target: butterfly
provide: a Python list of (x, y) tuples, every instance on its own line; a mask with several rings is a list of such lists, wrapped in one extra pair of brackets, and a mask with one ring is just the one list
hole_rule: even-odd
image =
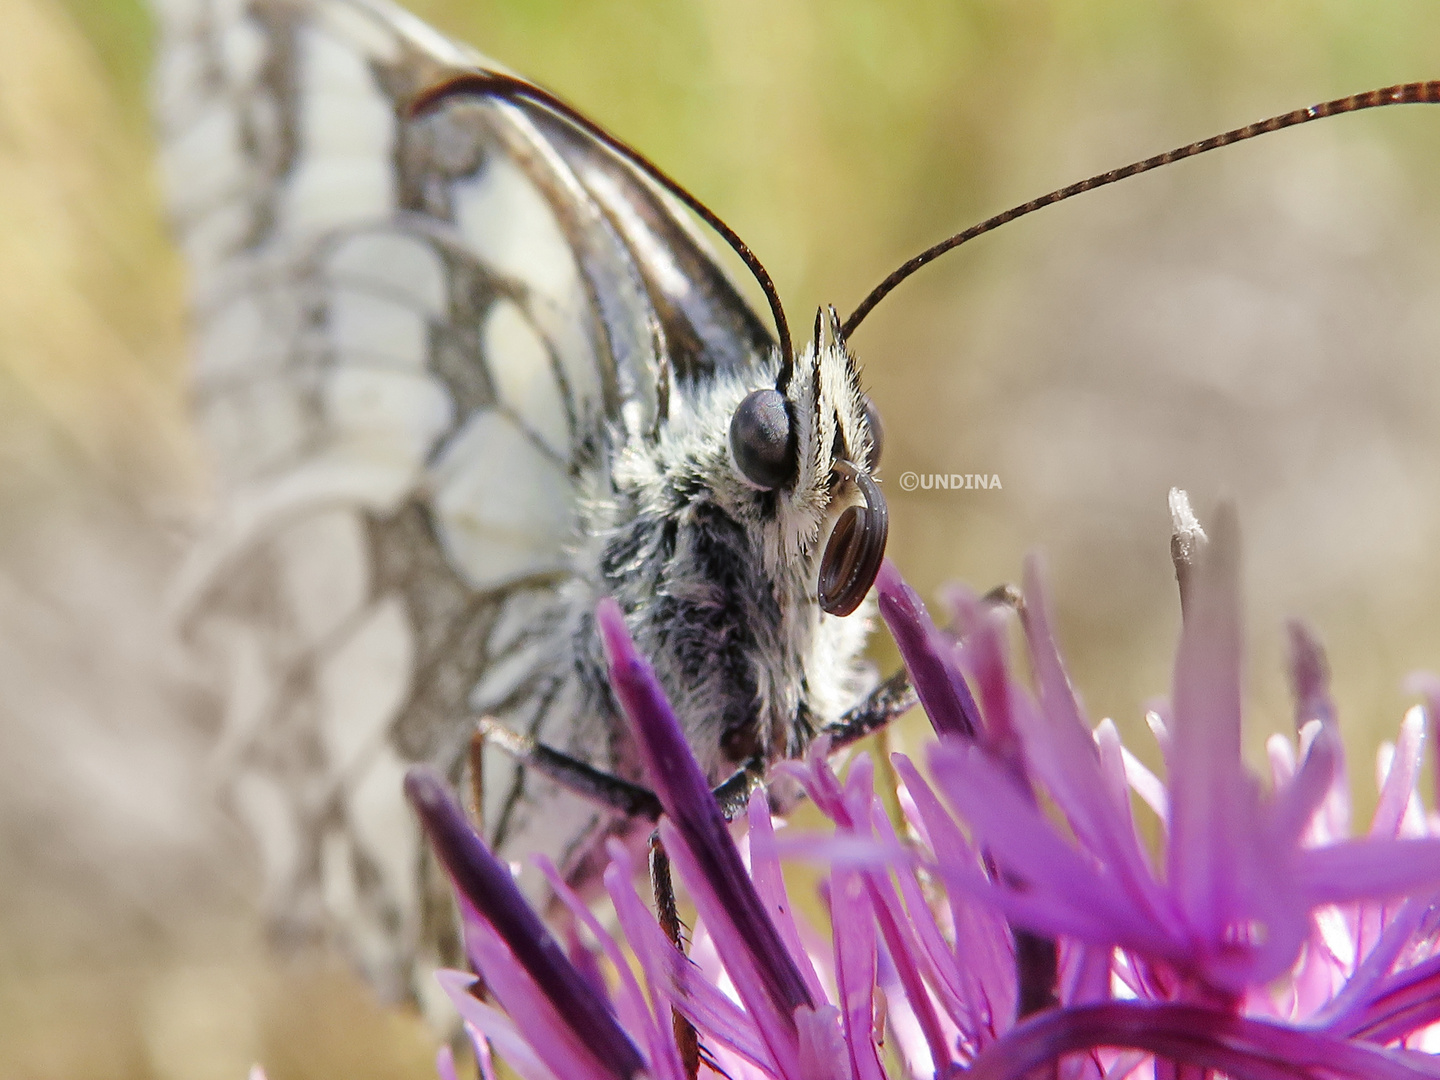
[[(596, 882), (607, 837), (639, 838), (650, 827), (581, 794), (640, 777), (605, 681), (592, 612), (600, 596), (616, 596), (715, 783), (751, 782), (825, 732), (847, 739), (881, 724), (911, 703), (904, 676), (877, 683), (860, 656), (889, 522), (878, 478), (881, 430), (846, 342), (865, 315), (902, 280), (957, 245), (1057, 201), (1235, 141), (1338, 112), (1440, 97), (1437, 83), (1388, 88), (1273, 118), (1083, 181), (995, 216), (922, 252), (885, 279), (846, 320), (822, 310), (810, 343), (796, 350), (769, 277), (731, 231), (656, 167), (553, 97), (382, 0), (172, 0), (164, 6), (157, 97), (172, 215), (192, 271), (196, 413), (215, 462), (218, 511), (176, 586), (178, 619), (226, 705), (214, 757), (229, 801), (257, 838), (267, 905), (281, 928), (335, 927), (376, 985), (394, 998), (425, 990), (433, 963), (457, 959), (453, 911), (400, 796), (404, 768), (426, 760), (472, 790), (490, 843), (509, 857), (546, 853), (580, 887)], [(720, 267), (691, 213), (738, 251), (770, 300), (773, 334)], [(470, 755), (476, 719), (534, 765), (539, 744), (561, 765), (547, 772), (500, 754)]]
[[(619, 780), (641, 779), (607, 683), (592, 611), (600, 597), (614, 595), (679, 711), (694, 749), (717, 784), (799, 754), (819, 731), (872, 726), (910, 704), (903, 681), (879, 684), (860, 656), (868, 630), (866, 595), (884, 552), (888, 517), (877, 480), (881, 430), (833, 311), (817, 317), (815, 342), (796, 353), (751, 310), (672, 191), (534, 89), (383, 0), (196, 0), (166, 4), (156, 85), (170, 210), (193, 280), (195, 413), (215, 465), (218, 510), (176, 585), (178, 620), (225, 703), (215, 762), (228, 801), (256, 838), (267, 908), (283, 931), (335, 927), (373, 982), (391, 997), (405, 997), (456, 951), (452, 910), (400, 795), (406, 766), (428, 761), (477, 791), (488, 840), (505, 856), (548, 854), (580, 888), (599, 880), (605, 839), (649, 831), (499, 753), (486, 754), (471, 776), (469, 748), (477, 716)], [(456, 73), (499, 80), (516, 93), (457, 92)], [(421, 95), (449, 79), (452, 91), (416, 110)]]

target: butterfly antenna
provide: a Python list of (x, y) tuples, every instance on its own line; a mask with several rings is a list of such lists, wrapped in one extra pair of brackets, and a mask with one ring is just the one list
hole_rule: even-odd
[(749, 247), (729, 226), (685, 188), (645, 156), (598, 125), (546, 90), (518, 77), (491, 70), (476, 70), (455, 75), (423, 90), (409, 102), (407, 110), (411, 118), (429, 112), (445, 101), (458, 96), (471, 95), (528, 101), (557, 115), (593, 137), (623, 160), (628, 162), (690, 209), (723, 239), (741, 259), (759, 285), (769, 305), (775, 323), (782, 365), (776, 388), (783, 389), (789, 383), (793, 368), (793, 348), (788, 324), (777, 289), (767, 270)]
[(1217, 135), (1072, 184), (998, 214), (936, 244), (908, 260), (872, 290), (844, 323), (843, 334), (847, 339), (877, 304), (911, 275), (950, 250), (1021, 217), (1072, 197), (1166, 165), (1244, 140), (1325, 117), (1389, 105), (1413, 103), (1440, 103), (1440, 80), (1398, 85), (1333, 100), (1280, 115)]

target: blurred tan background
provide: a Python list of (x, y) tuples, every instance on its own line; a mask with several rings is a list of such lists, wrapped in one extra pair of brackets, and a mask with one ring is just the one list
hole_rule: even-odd
[[(1415, 667), (1440, 668), (1440, 172), (1440, 109), (1412, 106), (1332, 120), (1224, 151), (1046, 211), (946, 258), (884, 303), (853, 341), (886, 422), (893, 558), (926, 595), (955, 577), (982, 588), (1017, 578), (1025, 551), (1046, 552), (1073, 674), (1095, 716), (1114, 715), (1141, 756), (1156, 760), (1138, 725), (1142, 702), (1165, 691), (1178, 614), (1167, 552), (1166, 489), (1187, 486), (1202, 513), (1223, 493), (1237, 498), (1246, 530), (1251, 659), (1250, 746), (1288, 725), (1281, 620), (1302, 615), (1329, 643), (1359, 802), (1373, 802), (1372, 756), (1408, 704), (1399, 683)], [(409, 1019), (381, 1014), (333, 960), (271, 958), (244, 909), (249, 879), (243, 844), (209, 812), (195, 694), (165, 642), (161, 598), (167, 573), (205, 499), (205, 469), (185, 417), (184, 273), (166, 242), (155, 189), (144, 93), (151, 33), (138, 0), (0, 0), (0, 1078), (236, 1078), (261, 1059), (274, 1079), (431, 1076), (426, 1036)], [(964, 0), (693, 3), (431, 0), (411, 5), (421, 16), (552, 87), (661, 163), (727, 219), (768, 263), (800, 327), (822, 301), (848, 311), (892, 266), (937, 238), (1052, 187), (1275, 112), (1379, 85), (1440, 76), (1440, 8), (1423, 0), (1370, 3)], [(902, 471), (999, 474), (1003, 491), (901, 493), (895, 481)]]

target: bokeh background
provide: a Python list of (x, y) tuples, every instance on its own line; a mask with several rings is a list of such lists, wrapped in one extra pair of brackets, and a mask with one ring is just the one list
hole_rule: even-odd
[[(1440, 660), (1440, 109), (1411, 106), (1327, 121), (1189, 162), (1043, 212), (929, 268), (878, 309), (852, 342), (886, 422), (893, 558), (926, 594), (956, 578), (980, 588), (1018, 579), (1025, 552), (1045, 553), (1073, 677), (1095, 717), (1113, 715), (1142, 757), (1156, 761), (1139, 724), (1144, 701), (1165, 691), (1178, 614), (1168, 555), (1167, 488), (1188, 487), (1201, 511), (1234, 497), (1245, 529), (1250, 651), (1249, 748), (1289, 725), (1282, 620), (1306, 618), (1329, 644), (1359, 803), (1374, 802), (1373, 756), (1408, 704), (1402, 677)], [(210, 808), (196, 693), (164, 632), (164, 582), (206, 502), (205, 462), (186, 418), (184, 273), (164, 234), (145, 99), (152, 31), (138, 0), (0, 0), (0, 1078), (237, 1078), (262, 1059), (272, 1078), (431, 1076), (427, 1036), (414, 1020), (381, 1012), (333, 957), (271, 955), (246, 905), (250, 875), (244, 844)], [(767, 262), (799, 327), (823, 301), (847, 311), (895, 264), (944, 234), (1066, 182), (1283, 110), (1375, 86), (1440, 76), (1440, 7), (1423, 0), (1300, 2), (1105, 0), (624, 0), (415, 0), (416, 13), (561, 93), (665, 166), (729, 221)], [(1003, 490), (899, 492), (902, 471), (998, 474)]]

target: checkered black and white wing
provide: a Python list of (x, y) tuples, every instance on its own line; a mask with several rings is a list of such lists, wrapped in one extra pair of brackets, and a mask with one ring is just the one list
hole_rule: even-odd
[(622, 439), (653, 426), (665, 395), (768, 354), (771, 340), (670, 202), (629, 166), (537, 106), (459, 99), (416, 121), (405, 104), (451, 71), (492, 65), (381, 0), (157, 0), (162, 39), (156, 88), (169, 207), (190, 267), (195, 331), (194, 405), (215, 466), (217, 511), (177, 587), (182, 627), (208, 662), (225, 706), (215, 765), (222, 787), (257, 839), (269, 911), (294, 930), (336, 927), (378, 986), (398, 997), (418, 984), (415, 965), (447, 951), (453, 920), (400, 795), (402, 771), (411, 761), (435, 761), (458, 777), (476, 702), (553, 734), (563, 705), (542, 704), (545, 635), (562, 618), (577, 529), (577, 482)]

